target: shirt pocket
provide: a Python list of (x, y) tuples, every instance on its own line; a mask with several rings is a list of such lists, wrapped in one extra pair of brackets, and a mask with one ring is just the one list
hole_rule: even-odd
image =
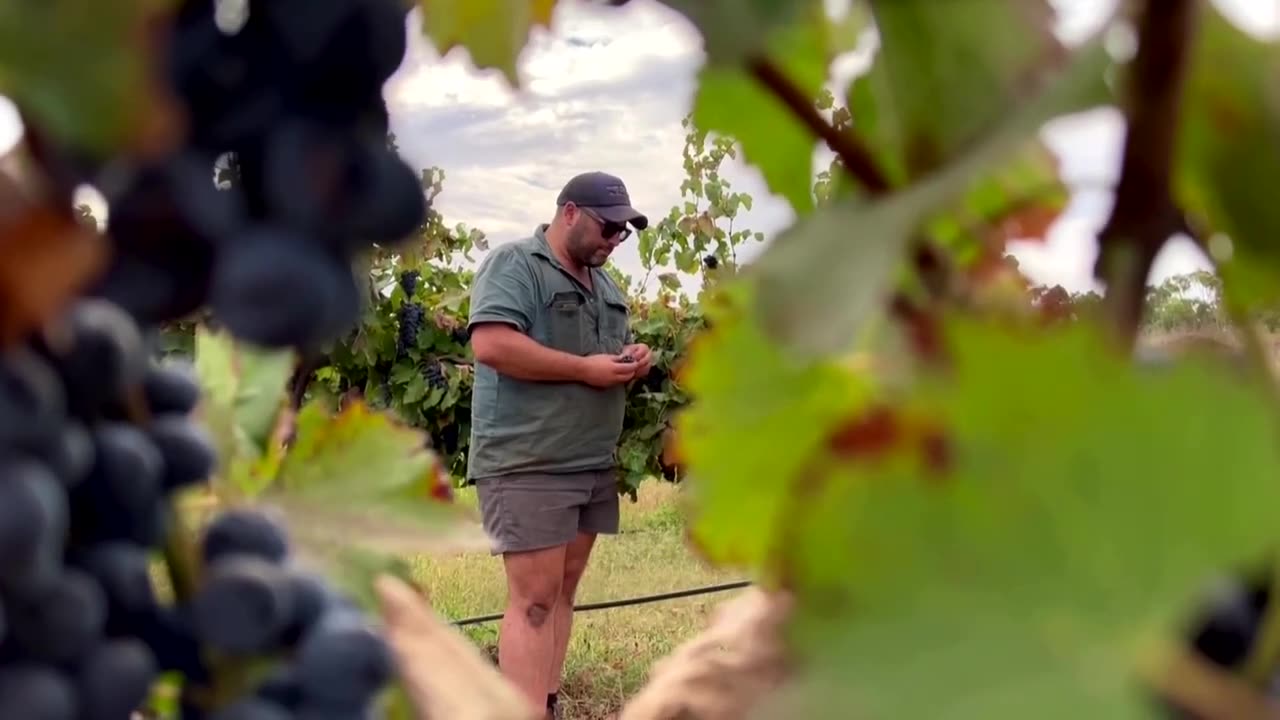
[(601, 320), (601, 338), (604, 352), (612, 354), (620, 353), (625, 345), (628, 336), (629, 314), (628, 307), (625, 302), (612, 299), (605, 299), (603, 305), (603, 316)]
[(549, 346), (555, 349), (577, 355), (585, 355), (584, 328), (586, 321), (584, 309), (584, 298), (581, 293), (570, 290), (552, 293), (547, 305)]

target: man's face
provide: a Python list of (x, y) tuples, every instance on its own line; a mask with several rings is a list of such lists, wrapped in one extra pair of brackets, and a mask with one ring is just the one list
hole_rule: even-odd
[(575, 220), (568, 230), (567, 237), (567, 249), (574, 261), (585, 267), (602, 267), (613, 251), (629, 234), (625, 226), (604, 220), (588, 209), (577, 208)]

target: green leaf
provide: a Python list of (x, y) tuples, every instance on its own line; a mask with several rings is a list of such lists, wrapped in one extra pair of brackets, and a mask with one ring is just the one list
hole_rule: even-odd
[[(846, 718), (851, 707), (867, 718), (925, 717), (958, 720), (1016, 717), (1154, 717), (1138, 675), (1160, 667), (1192, 604), (1215, 575), (1262, 559), (1275, 538), (1277, 419), (1266, 392), (1224, 364), (1184, 363), (1165, 369), (1134, 368), (1083, 322), (1046, 335), (957, 320), (946, 329), (953, 365), (880, 414), (851, 415), (788, 488), (801, 501), (773, 506), (774, 562), (798, 593), (799, 609), (792, 636), (802, 666), (814, 669), (789, 697), (785, 717)], [(738, 446), (762, 442), (765, 436), (743, 434)], [(791, 436), (778, 434), (768, 440), (783, 446)], [(756, 527), (756, 516), (743, 515), (740, 524)]]
[(1275, 202), (1274, 189), (1280, 181), (1280, 168), (1274, 159), (1280, 154), (1280, 101), (1275, 82), (1280, 66), (1280, 42), (1258, 40), (1244, 33), (1208, 3), (1203, 7), (1183, 101), (1174, 188), (1180, 206), (1210, 230), (1226, 234), (1231, 240), (1231, 257), (1219, 257), (1219, 267), (1231, 301), (1249, 305), (1270, 302), (1280, 297), (1276, 280), (1280, 273), (1280, 246), (1275, 242), (1280, 229), (1280, 203)]
[(1045, 0), (878, 0), (870, 4), (881, 42), (870, 71), (856, 79), (851, 95), (866, 95), (874, 106), (877, 120), (865, 127), (860, 124), (865, 97), (853, 111), (854, 125), (868, 145), (890, 155), (913, 178), (931, 171), (985, 135), (1024, 99), (1027, 87), (1061, 64), (1065, 54), (1052, 32), (1053, 10)]
[[(785, 198), (798, 213), (812, 209), (812, 158), (816, 140), (811, 131), (774, 95), (741, 66), (719, 66), (709, 63), (700, 71), (698, 90), (694, 100), (693, 119), (699, 128), (733, 137), (741, 146), (744, 159), (759, 168), (771, 191)], [(816, 97), (826, 77), (828, 57), (816, 21), (783, 28), (770, 39), (767, 55), (806, 96)]]
[(426, 383), (420, 372), (413, 375), (409, 380), (402, 399), (402, 403), (408, 405), (420, 402), (427, 394), (431, 388)]
[(167, 10), (170, 0), (124, 0), (112, 3), (95, 0), (45, 0), (41, 2), (0, 2), (0, 91), (14, 99), (42, 129), (72, 147), (106, 152), (141, 139), (143, 122), (163, 115), (147, 91), (146, 64), (150, 59), (139, 35), (152, 14)]
[(295, 361), (294, 353), (290, 351), (272, 351), (260, 350), (241, 345), (237, 347), (238, 382), (235, 413), (236, 422), (259, 453), (265, 453), (280, 413), (286, 403), (288, 381), (293, 372)]
[(682, 14), (699, 29), (703, 38), (708, 66), (737, 69), (769, 45), (776, 30), (787, 26), (801, 18), (822, 18), (823, 4), (812, 0), (663, 0), (665, 4)]
[(214, 487), (222, 494), (235, 490), (231, 495), (253, 494), (263, 481), (259, 476), (260, 464), (272, 453), (271, 440), (278, 419), (287, 399), (287, 383), (294, 366), (294, 353), (287, 351), (264, 351), (238, 342), (226, 331), (211, 331), (203, 326), (196, 326), (194, 342), (196, 375), (204, 394), (201, 405), (203, 420), (213, 439), (221, 463)]
[(457, 46), (465, 48), (477, 69), (498, 69), (512, 87), (521, 87), (515, 64), (535, 26), (549, 27), (556, 0), (418, 0), (422, 13), (425, 32), (442, 56)]
[(1052, 117), (1095, 104), (1105, 97), (1104, 70), (1111, 63), (1099, 40), (1082, 47), (1069, 65), (1044, 82), (1042, 91), (1013, 111), (982, 140), (949, 165), (876, 202), (855, 198), (834, 202), (800, 221), (775, 241), (752, 266), (751, 273), (761, 283), (756, 305), (768, 333), (799, 353), (842, 351), (864, 329), (869, 318), (890, 289), (892, 274), (914, 235), (929, 216), (972, 186), (972, 182), (1025, 145), (1027, 139)]

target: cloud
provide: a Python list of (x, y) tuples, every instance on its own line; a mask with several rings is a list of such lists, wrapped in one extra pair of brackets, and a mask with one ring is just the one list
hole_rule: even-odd
[[(599, 169), (619, 175), (627, 184), (634, 204), (656, 219), (681, 200), (683, 129), (680, 122), (690, 107), (703, 57), (700, 37), (683, 16), (658, 3), (637, 0), (622, 8), (598, 8), (585, 3), (560, 3), (550, 31), (536, 34), (522, 55), (519, 67), (523, 88), (510, 91), (494, 72), (477, 72), (464, 52), (456, 49), (442, 58), (418, 31), (417, 10), (410, 16), (409, 55), (385, 90), (398, 143), (407, 160), (421, 166), (440, 166), (447, 175), (438, 203), (448, 222), (459, 220), (480, 228), (496, 243), (518, 239), (550, 219), (556, 196), (564, 182), (578, 172)], [(754, 229), (774, 231), (790, 222), (790, 209), (782, 199), (770, 196), (758, 172), (739, 163), (726, 163), (725, 174), (736, 190), (751, 193), (757, 204), (743, 220)], [(624, 271), (637, 276), (643, 273), (633, 242), (615, 252), (615, 261)]]
[[(511, 91), (496, 71), (477, 72), (461, 48), (441, 58), (422, 33), (419, 10), (414, 10), (407, 21), (408, 54), (384, 90), (402, 154), (415, 166), (440, 166), (446, 173), (444, 191), (437, 201), (448, 222), (464, 222), (485, 231), (494, 244), (517, 239), (549, 219), (558, 190), (569, 177), (584, 170), (602, 169), (622, 176), (636, 204), (655, 218), (681, 200), (683, 131), (680, 122), (690, 106), (703, 56), (699, 34), (683, 16), (655, 0), (633, 0), (622, 9), (579, 2), (558, 2), (550, 31), (537, 31), (519, 59), (523, 89)], [(1110, 207), (1110, 194), (1104, 187), (1115, 180), (1124, 126), (1114, 111), (1097, 111), (1059, 120), (1044, 135), (1062, 162), (1064, 177), (1076, 188), (1071, 205), (1043, 243), (1022, 243), (1013, 248), (1023, 266), (1036, 280), (1080, 290), (1092, 287), (1091, 267), (1096, 250), (1095, 235)], [(790, 225), (794, 215), (787, 203), (768, 192), (758, 171), (737, 161), (727, 161), (721, 172), (736, 190), (751, 194), (756, 203), (740, 224), (770, 236)], [(1050, 0), (1058, 12), (1056, 31), (1068, 43), (1079, 42), (1096, 30), (1117, 4), (1117, 0)], [(1230, 18), (1257, 35), (1274, 35), (1280, 27), (1278, 4), (1240, 0), (1214, 0)], [(1201, 254), (1186, 241), (1172, 243), (1157, 260), (1152, 277), (1208, 266)], [(850, 77), (864, 67), (876, 44), (872, 43), (834, 63), (832, 89), (841, 95)], [(21, 129), (11, 105), (0, 96), (0, 153), (18, 139)], [(618, 249), (614, 260), (626, 273), (642, 273), (633, 242)], [(758, 245), (739, 253), (744, 260), (759, 254)], [(819, 149), (814, 162), (827, 161), (830, 153)], [(841, 0), (827, 0), (833, 9)]]

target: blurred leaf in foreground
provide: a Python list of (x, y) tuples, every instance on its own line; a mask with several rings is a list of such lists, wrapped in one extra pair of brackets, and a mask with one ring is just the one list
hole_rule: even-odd
[(1280, 95), (1276, 91), (1276, 80), (1280, 73), (1280, 41), (1252, 38), (1219, 13), (1212, 3), (1203, 3), (1182, 109), (1175, 190), (1180, 205), (1210, 231), (1224, 233), (1231, 238), (1231, 257), (1221, 257), (1219, 267), (1230, 300), (1249, 305), (1269, 302), (1279, 298), (1277, 279), (1280, 275), (1280, 205), (1274, 197), (1280, 178)]
[(843, 351), (865, 326), (870, 313), (884, 300), (895, 278), (894, 272), (910, 242), (927, 218), (970, 188), (975, 180), (1026, 146), (1027, 140), (1051, 118), (1096, 104), (1105, 98), (1104, 71), (1111, 61), (1098, 40), (1083, 46), (1066, 66), (1042, 76), (1038, 91), (945, 167), (879, 200), (854, 199), (835, 202), (804, 218), (778, 238), (749, 270), (760, 284), (756, 308), (769, 335), (800, 354)]
[(1063, 65), (1068, 56), (1052, 32), (1053, 10), (1045, 0), (872, 0), (871, 7), (881, 44), (869, 71), (855, 79), (851, 96), (864, 91), (875, 108), (876, 123), (864, 130), (855, 111), (854, 122), (869, 145), (886, 154), (913, 180), (933, 171), (1001, 125), (1007, 115)]
[(425, 32), (442, 56), (458, 46), (465, 48), (477, 70), (498, 69), (512, 87), (520, 87), (516, 64), (534, 26), (549, 26), (556, 0), (418, 0), (422, 13)]
[(0, 3), (0, 93), (11, 96), (41, 128), (69, 146), (106, 153), (124, 147), (177, 141), (176, 118), (161, 96), (147, 66), (157, 49), (148, 36), (150, 22), (174, 0), (42, 0), (38, 2), (11, 1)]
[(809, 19), (816, 20), (823, 16), (823, 4), (814, 0), (663, 0), (663, 3), (685, 16), (701, 33), (709, 67), (721, 67), (735, 70), (745, 68), (746, 64), (769, 46), (776, 35), (794, 24)]
[[(814, 206), (812, 191), (812, 158), (816, 142), (813, 133), (767, 88), (743, 66), (722, 66), (709, 63), (700, 71), (692, 118), (699, 128), (732, 137), (741, 145), (745, 160), (759, 168), (770, 189), (788, 200), (797, 212), (806, 212)], [(828, 58), (818, 22), (812, 21), (782, 28), (769, 39), (767, 56), (805, 96), (816, 96), (826, 78)]]
[[(799, 594), (800, 612), (792, 639), (811, 673), (772, 717), (993, 719), (1001, 718), (1153, 717), (1140, 677), (1162, 670), (1169, 644), (1202, 588), (1217, 574), (1260, 559), (1276, 537), (1273, 509), (1280, 500), (1280, 483), (1275, 482), (1277, 419), (1267, 393), (1225, 365), (1202, 361), (1153, 370), (1133, 368), (1084, 323), (1034, 335), (959, 320), (947, 328), (955, 365), (909, 397), (875, 414), (856, 413), (832, 431), (826, 451), (809, 459), (810, 474), (793, 475), (790, 492), (802, 499), (780, 507), (777, 563)], [(766, 437), (742, 435), (739, 447), (765, 443)], [(780, 432), (767, 439), (775, 448), (789, 442)]]

